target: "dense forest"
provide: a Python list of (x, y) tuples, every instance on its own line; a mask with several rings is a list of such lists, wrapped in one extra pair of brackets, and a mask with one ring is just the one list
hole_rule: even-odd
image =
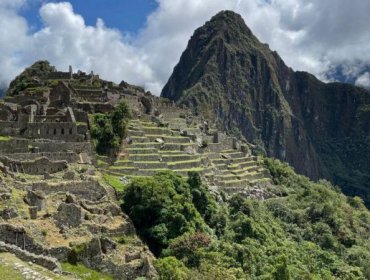
[(138, 232), (158, 258), (155, 264), (161, 279), (324, 279), (370, 279), (370, 213), (359, 197), (346, 197), (337, 188), (326, 181), (312, 182), (306, 177), (297, 174), (288, 165), (272, 159), (265, 159), (264, 163), (272, 174), (279, 196), (264, 200), (254, 200), (238, 195), (225, 201), (222, 194), (216, 196), (208, 191), (197, 173), (190, 173), (187, 179), (168, 172), (158, 174), (152, 177), (134, 179), (124, 190), (121, 197), (123, 210), (130, 216)]

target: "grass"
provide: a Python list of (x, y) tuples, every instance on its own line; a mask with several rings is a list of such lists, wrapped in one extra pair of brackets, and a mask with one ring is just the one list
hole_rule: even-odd
[(183, 169), (177, 169), (173, 171), (175, 172), (200, 172), (204, 170), (204, 168), (202, 167), (195, 167), (197, 168)]
[(136, 156), (140, 157), (145, 156), (157, 156), (160, 154), (156, 153), (147, 153), (149, 154), (144, 153), (142, 154), (132, 154), (129, 156)]
[(180, 161), (172, 162), (168, 163), (168, 166), (177, 165), (177, 164), (186, 163), (198, 163), (200, 162), (200, 158), (193, 160)]
[(14, 269), (9, 268), (9, 266), (7, 266), (0, 264), (0, 273), (1, 277), (5, 277), (1, 279), (23, 280), (24, 279), (21, 273), (18, 271)]
[(0, 141), (9, 141), (13, 138), (12, 137), (8, 136), (0, 136)]
[(196, 156), (198, 155), (193, 155), (181, 153), (182, 154), (161, 154), (162, 157), (169, 158), (184, 157), (189, 158), (193, 158), (195, 157), (200, 158)]
[[(23, 280), (27, 278), (21, 274), (21, 270), (14, 267), (15, 264), (21, 265), (25, 268), (31, 269), (39, 273), (44, 277), (57, 280), (69, 280), (76, 279), (69, 276), (67, 276), (56, 274), (50, 271), (45, 268), (35, 264), (30, 265), (28, 262), (25, 262), (20, 259), (9, 253), (0, 253), (0, 279), (9, 280)], [(112, 278), (107, 278), (110, 279)]]
[(164, 135), (148, 134), (145, 135), (152, 137), (161, 138), (162, 138), (162, 137), (166, 139), (190, 139), (187, 137), (182, 136)]
[(120, 177), (118, 176), (112, 175), (105, 173), (103, 175), (104, 180), (111, 186), (116, 190), (119, 192), (122, 192), (124, 189), (124, 184), (120, 181)]
[(147, 125), (142, 123), (143, 129), (152, 130), (170, 131), (170, 129), (166, 127), (161, 127), (154, 125)]
[(220, 178), (225, 180), (230, 179), (238, 179), (237, 175), (238, 176), (239, 175), (230, 174), (226, 174), (228, 175), (216, 175), (217, 178)]
[(106, 162), (99, 159), (97, 161), (97, 166), (100, 167), (106, 167), (110, 165)]
[(135, 170), (138, 168), (130, 166), (118, 165), (114, 165), (116, 166), (111, 166), (107, 169), (110, 170), (125, 170), (129, 171), (131, 170)]
[(133, 162), (128, 160), (128, 159), (120, 159), (115, 162), (116, 163), (126, 163)]
[(69, 272), (74, 274), (78, 276), (83, 280), (112, 280), (114, 279), (110, 276), (106, 274), (101, 273), (86, 267), (81, 264), (74, 265), (67, 263), (62, 263), (62, 267), (63, 271)]

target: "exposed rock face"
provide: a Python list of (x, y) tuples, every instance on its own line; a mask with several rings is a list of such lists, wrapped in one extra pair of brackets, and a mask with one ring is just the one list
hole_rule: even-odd
[(266, 154), (289, 162), (297, 171), (315, 179), (325, 177), (342, 186), (348, 194), (359, 194), (366, 198), (370, 190), (370, 165), (368, 159), (370, 155), (370, 92), (352, 85), (336, 83), (325, 84), (306, 72), (294, 72), (291, 68), (287, 67), (277, 53), (270, 50), (268, 45), (260, 43), (245, 24), (241, 16), (229, 11), (225, 11), (218, 14), (202, 27), (196, 30), (173, 73), (162, 92), (162, 96), (192, 107), (207, 117), (213, 118), (218, 125), (229, 132), (245, 136), (247, 140), (258, 145)]

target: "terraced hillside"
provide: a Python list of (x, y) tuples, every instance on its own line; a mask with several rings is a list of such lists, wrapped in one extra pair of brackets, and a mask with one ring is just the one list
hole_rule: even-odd
[(147, 118), (130, 120), (127, 139), (122, 145), (119, 157), (107, 171), (110, 175), (130, 178), (138, 176), (151, 176), (158, 172), (170, 170), (182, 176), (187, 176), (189, 171), (199, 172), (209, 184), (228, 194), (243, 192), (247, 194), (256, 194), (260, 196), (271, 187), (271, 181), (268, 172), (261, 166), (257, 157), (250, 154), (250, 150), (245, 145), (241, 148), (239, 143), (225, 135), (215, 137), (216, 132), (212, 131), (206, 133), (202, 131), (201, 125), (194, 121), (188, 124), (184, 118), (165, 118), (160, 127), (157, 122), (151, 121)]

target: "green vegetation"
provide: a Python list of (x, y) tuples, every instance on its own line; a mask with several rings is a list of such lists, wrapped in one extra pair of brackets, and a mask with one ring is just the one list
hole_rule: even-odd
[(125, 136), (128, 122), (131, 116), (130, 110), (125, 102), (121, 102), (110, 114), (103, 114), (101, 113), (89, 115), (90, 130), (94, 145), (98, 154), (105, 155), (111, 155), (115, 154), (118, 150), (123, 137)]
[(16, 95), (20, 92), (28, 88), (36, 86), (35, 85), (35, 81), (32, 79), (35, 77), (42, 78), (40, 79), (45, 79), (49, 73), (55, 71), (55, 67), (51, 66), (49, 62), (47, 61), (37, 61), (31, 66), (27, 68), (18, 76), (11, 82), (9, 87), (7, 91), (7, 95), (12, 96), (12, 95)]
[(108, 184), (113, 187), (116, 191), (120, 192), (123, 191), (124, 185), (120, 179), (120, 177), (118, 176), (112, 175), (105, 173), (104, 172), (103, 177)]
[(114, 280), (111, 276), (104, 274), (88, 268), (81, 264), (71, 265), (73, 264), (67, 263), (62, 263), (62, 267), (63, 271), (69, 272), (74, 274), (81, 278), (83, 280)]
[(151, 177), (134, 179), (124, 190), (122, 207), (134, 222), (138, 232), (158, 257), (155, 265), (160, 275), (160, 279), (326, 279), (370, 279), (370, 214), (359, 197), (350, 198), (345, 196), (335, 187), (326, 181), (314, 182), (303, 176), (298, 175), (287, 165), (275, 160), (267, 159), (263, 162), (273, 176), (277, 191), (281, 196), (261, 201), (254, 200), (238, 195), (233, 197), (226, 203), (218, 203), (202, 183), (198, 173), (190, 172), (187, 180), (167, 171)]
[(0, 274), (2, 277), (6, 277), (3, 279), (21, 280), (23, 280), (24, 279), (20, 271), (18, 271), (14, 269), (10, 269), (9, 266), (6, 266), (2, 264), (0, 264)]
[(142, 237), (147, 241), (151, 249), (155, 254), (160, 255), (163, 249), (168, 248), (170, 240), (188, 232), (194, 232), (205, 229), (205, 224), (192, 202), (192, 196), (188, 185), (181, 177), (177, 176), (170, 172), (163, 172), (151, 177), (135, 178), (126, 188), (123, 195), (123, 208), (133, 221)]
[(1, 136), (0, 134), (0, 141), (10, 141), (12, 138), (9, 136)]

